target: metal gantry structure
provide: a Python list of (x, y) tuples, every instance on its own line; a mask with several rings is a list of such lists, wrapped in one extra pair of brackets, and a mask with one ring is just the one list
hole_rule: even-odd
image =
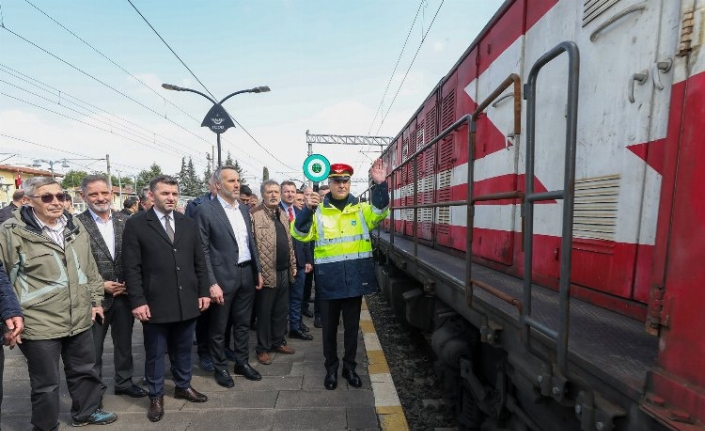
[(393, 139), (392, 137), (360, 135), (348, 135), (326, 134), (311, 134), (307, 129), (306, 134), (306, 142), (308, 145), (308, 150), (307, 155), (313, 154), (312, 147), (313, 144), (326, 144), (349, 145), (358, 145), (379, 146), (381, 151), (391, 143)]

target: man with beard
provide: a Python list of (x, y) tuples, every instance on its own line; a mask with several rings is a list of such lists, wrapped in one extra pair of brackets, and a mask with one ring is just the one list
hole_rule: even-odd
[[(104, 341), (110, 327), (114, 348), (114, 394), (125, 395), (136, 398), (144, 397), (148, 394), (133, 382), (132, 334), (134, 322), (126, 291), (123, 275), (122, 254), (122, 239), (125, 223), (128, 217), (121, 213), (110, 210), (113, 194), (109, 187), (107, 178), (101, 175), (88, 175), (81, 181), (81, 196), (89, 208), (77, 217), (85, 226), (90, 238), (91, 250), (103, 280), (104, 296), (102, 303), (104, 315), (103, 321), (96, 321), (92, 328), (96, 354), (95, 368), (102, 381), (102, 357)], [(108, 387), (103, 382), (103, 394)]]
[(249, 326), (256, 289), (260, 289), (262, 285), (261, 269), (252, 233), (249, 208), (238, 201), (240, 190), (239, 173), (233, 166), (227, 165), (215, 170), (217, 194), (216, 198), (199, 206), (196, 212), (196, 218), (200, 231), (207, 267), (210, 290), (210, 296), (214, 303), (211, 312), (209, 339), (210, 343), (210, 351), (215, 369), (214, 376), (217, 384), (230, 389), (235, 384), (227, 369), (225, 351), (224, 335), (228, 327), (228, 317), (232, 320), (233, 328), (235, 363), (234, 372), (250, 380), (258, 381), (262, 379), (261, 374), (249, 365)]
[(164, 412), (165, 355), (168, 349), (175, 386), (174, 398), (196, 402), (206, 402), (208, 398), (191, 387), (192, 370), (191, 349), (196, 319), (209, 307), (208, 280), (202, 246), (196, 223), (184, 215), (174, 211), (178, 202), (178, 183), (174, 178), (162, 175), (150, 181), (149, 194), (155, 205), (149, 210), (132, 216), (126, 221), (123, 239), (123, 264), (127, 291), (133, 316), (142, 322), (146, 355), (145, 364), (145, 378), (151, 401), (147, 416), (150, 421), (156, 422), (162, 419)]

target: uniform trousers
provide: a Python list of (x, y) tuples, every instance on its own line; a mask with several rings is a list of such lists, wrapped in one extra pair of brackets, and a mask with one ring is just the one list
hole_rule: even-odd
[(267, 352), (280, 346), (286, 345), (285, 335), (286, 331), (289, 296), (289, 268), (276, 273), (276, 287), (264, 287), (260, 290), (256, 292), (257, 328), (257, 339), (258, 343), (256, 349), (257, 353)]
[[(96, 356), (96, 372), (101, 380), (103, 376), (102, 369), (102, 357), (105, 338), (110, 327), (114, 350), (114, 381), (116, 390), (125, 390), (131, 388), (133, 384), (132, 380), (133, 372), (132, 339), (134, 320), (127, 295), (116, 296), (110, 307), (104, 313), (103, 323), (94, 322), (92, 327)], [(104, 394), (107, 387), (103, 382), (101, 390)]]
[(342, 313), (344, 329), (344, 345), (343, 368), (350, 371), (354, 371), (356, 367), (355, 357), (356, 357), (362, 296), (348, 298), (323, 300), (320, 301), (322, 326), (323, 346), (323, 351), (325, 359), (325, 367), (327, 372), (336, 373), (339, 365), (339, 360), (337, 352), (337, 331), (341, 313)]
[(27, 361), (31, 390), (32, 413), (31, 422), (35, 431), (49, 431), (57, 428), (60, 408), (60, 397), (59, 393), (60, 381), (59, 362), (62, 358), (69, 393), (72, 400), (71, 417), (76, 422), (84, 422), (98, 409), (101, 399), (101, 382), (95, 369), (95, 349), (91, 330), (86, 330), (76, 335), (60, 338), (44, 340), (24, 340), (19, 346)]
[(192, 375), (192, 367), (191, 350), (194, 330), (197, 318), (189, 319), (190, 320), (168, 323), (155, 323), (143, 322), (144, 345), (146, 354), (145, 363), (145, 378), (150, 398), (154, 399), (164, 395), (165, 365), (165, 355), (168, 350), (171, 363), (171, 372), (177, 389), (189, 389)]

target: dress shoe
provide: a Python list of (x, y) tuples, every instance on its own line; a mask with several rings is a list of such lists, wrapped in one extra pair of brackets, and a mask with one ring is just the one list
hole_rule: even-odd
[(227, 388), (231, 388), (234, 386), (234, 382), (228, 371), (225, 369), (221, 370), (215, 370), (214, 375), (216, 381), (219, 385)]
[(235, 352), (232, 350), (228, 348), (225, 348), (224, 351), (226, 358), (228, 361), (235, 362)]
[(314, 327), (317, 328), (322, 328), (322, 324), (320, 316), (316, 316), (314, 319)]
[(333, 372), (327, 372), (327, 373), (324, 380), (324, 387), (328, 390), (332, 390), (336, 389), (337, 385), (337, 371)]
[(269, 352), (265, 351), (264, 351), (257, 353), (257, 361), (261, 364), (266, 365), (270, 365), (272, 362), (271, 356), (270, 356)]
[(313, 318), (314, 316), (313, 312), (307, 309), (306, 309), (302, 311), (302, 315), (303, 315), (309, 318)]
[(234, 367), (234, 373), (243, 376), (247, 379), (253, 381), (258, 381), (262, 379), (262, 377), (260, 373), (249, 365), (249, 362), (241, 365), (236, 364)]
[(286, 345), (280, 345), (282, 346), (275, 347), (273, 350), (278, 353), (285, 354), (294, 354), (295, 352), (296, 351), (292, 348)]
[(302, 322), (300, 322), (300, 331), (308, 333), (310, 330), (311, 329)]
[(133, 398), (141, 398), (147, 396), (147, 392), (139, 386), (133, 384), (133, 385), (124, 389), (120, 389), (116, 388), (114, 391), (114, 395), (127, 395)]
[(209, 355), (207, 356), (205, 355), (199, 358), (199, 367), (204, 371), (209, 372), (213, 372), (215, 369), (212, 359)]
[(359, 376), (355, 371), (343, 369), (342, 376), (348, 381), (349, 385), (356, 388), (360, 388), (362, 386), (362, 382)]
[(152, 422), (156, 422), (160, 421), (163, 417), (164, 413), (164, 409), (163, 396), (160, 396), (155, 398), (151, 399), (150, 407), (149, 408), (147, 414), (148, 419)]
[(300, 331), (295, 331), (293, 330), (289, 332), (289, 338), (293, 338), (308, 341), (313, 340), (313, 336), (307, 333)]
[(191, 402), (202, 403), (207, 401), (207, 396), (198, 392), (194, 388), (190, 387), (186, 389), (176, 388), (175, 390), (174, 397), (177, 399), (185, 399)]

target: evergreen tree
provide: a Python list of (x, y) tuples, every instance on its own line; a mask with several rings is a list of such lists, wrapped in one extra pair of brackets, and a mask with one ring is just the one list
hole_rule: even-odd
[(81, 182), (88, 174), (86, 171), (69, 170), (65, 175), (61, 183), (61, 187), (66, 190), (72, 189), (76, 187), (80, 186)]
[(188, 175), (186, 162), (185, 157), (182, 157), (180, 169), (176, 176), (179, 183), (179, 193), (182, 195), (188, 195), (187, 190), (189, 186), (188, 181)]
[(206, 153), (206, 161), (207, 159), (206, 167), (203, 174), (203, 178), (201, 192), (204, 193), (208, 192), (208, 183), (212, 174), (211, 168), (212, 162), (211, 157), (209, 153)]
[(263, 182), (269, 179), (269, 172), (267, 167), (265, 165), (263, 168), (263, 172), (262, 176)]
[(228, 151), (227, 154), (226, 159), (224, 163), (224, 165), (234, 165), (232, 157), (230, 151)]
[(247, 184), (246, 178), (245, 177), (245, 173), (244, 169), (240, 166), (237, 160), (233, 160), (230, 152), (228, 151), (224, 166), (233, 166), (238, 173), (239, 175), (241, 185), (242, 184)]
[(191, 156), (189, 159), (186, 169), (186, 175), (187, 185), (184, 189), (185, 191), (185, 195), (194, 197), (199, 195), (203, 187), (203, 184), (198, 176), (195, 171), (194, 165)]
[(158, 176), (163, 175), (161, 167), (155, 163), (153, 163), (148, 170), (143, 170), (138, 173), (137, 177), (136, 190), (138, 193), (144, 187), (148, 186), (151, 180)]

